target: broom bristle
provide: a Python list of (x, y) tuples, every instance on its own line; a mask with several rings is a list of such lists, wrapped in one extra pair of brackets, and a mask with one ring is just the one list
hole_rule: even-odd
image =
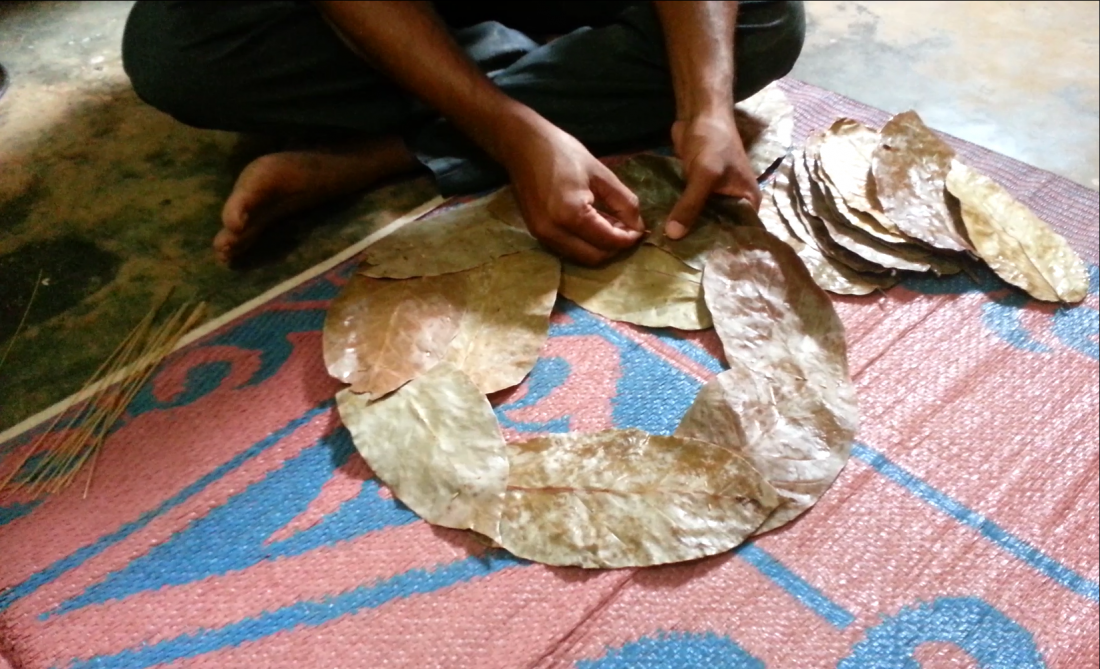
[[(99, 454), (111, 430), (136, 395), (183, 336), (201, 321), (206, 303), (181, 305), (157, 329), (151, 326), (169, 296), (169, 292), (136, 326), (100, 366), (76, 396), (82, 395), (94, 388), (93, 392), (81, 408), (70, 420), (65, 435), (59, 439), (49, 439), (66, 410), (62, 410), (48, 427), (26, 451), (16, 465), (0, 483), (0, 491), (20, 492), (34, 497), (47, 493), (56, 493), (68, 487), (88, 464), (88, 474), (83, 493), (85, 498), (90, 488)], [(30, 460), (38, 454), (42, 457), (15, 481)]]

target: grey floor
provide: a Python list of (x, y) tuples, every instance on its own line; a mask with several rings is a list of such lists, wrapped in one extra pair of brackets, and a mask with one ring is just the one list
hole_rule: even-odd
[(792, 76), (893, 113), (914, 108), (933, 127), (1094, 188), (1100, 187), (1100, 2), (916, 2), (806, 2), (809, 26), (807, 43)]

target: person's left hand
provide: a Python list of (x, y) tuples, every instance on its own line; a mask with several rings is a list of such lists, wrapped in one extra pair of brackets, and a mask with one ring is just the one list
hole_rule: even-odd
[(687, 235), (712, 193), (745, 199), (757, 210), (761, 204), (761, 194), (738, 132), (732, 110), (725, 112), (698, 116), (686, 121), (677, 121), (672, 128), (673, 147), (684, 166), (686, 188), (670, 213), (665, 230), (668, 238), (677, 239)]

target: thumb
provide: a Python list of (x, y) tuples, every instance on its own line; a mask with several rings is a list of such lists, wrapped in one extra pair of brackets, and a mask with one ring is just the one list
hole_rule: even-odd
[(688, 234), (705, 205), (708, 197), (712, 191), (715, 181), (709, 174), (699, 175), (693, 175), (689, 174), (687, 183), (684, 191), (670, 213), (665, 228), (665, 235), (671, 239), (676, 240)]

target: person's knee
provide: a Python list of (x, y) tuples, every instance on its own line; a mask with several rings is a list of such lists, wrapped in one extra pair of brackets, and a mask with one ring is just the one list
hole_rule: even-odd
[(742, 16), (747, 20), (743, 23), (739, 21), (738, 34), (735, 44), (737, 55), (736, 82), (736, 99), (740, 100), (752, 95), (770, 83), (789, 74), (800, 56), (804, 43), (806, 31), (805, 11), (802, 0), (788, 0), (784, 2), (769, 3), (769, 6), (746, 10), (743, 14), (754, 13), (750, 16)]
[(200, 95), (194, 84), (205, 75), (200, 71), (202, 66), (186, 56), (180, 46), (167, 10), (169, 3), (151, 2), (137, 2), (127, 19), (122, 42), (122, 60), (124, 69), (136, 94), (146, 103), (190, 125), (203, 126)]
[(806, 25), (804, 5), (802, 0), (788, 0), (786, 14), (779, 29), (780, 38), (777, 44), (776, 52), (777, 60), (777, 79), (787, 75), (792, 70), (800, 55), (804, 46), (806, 31)]

